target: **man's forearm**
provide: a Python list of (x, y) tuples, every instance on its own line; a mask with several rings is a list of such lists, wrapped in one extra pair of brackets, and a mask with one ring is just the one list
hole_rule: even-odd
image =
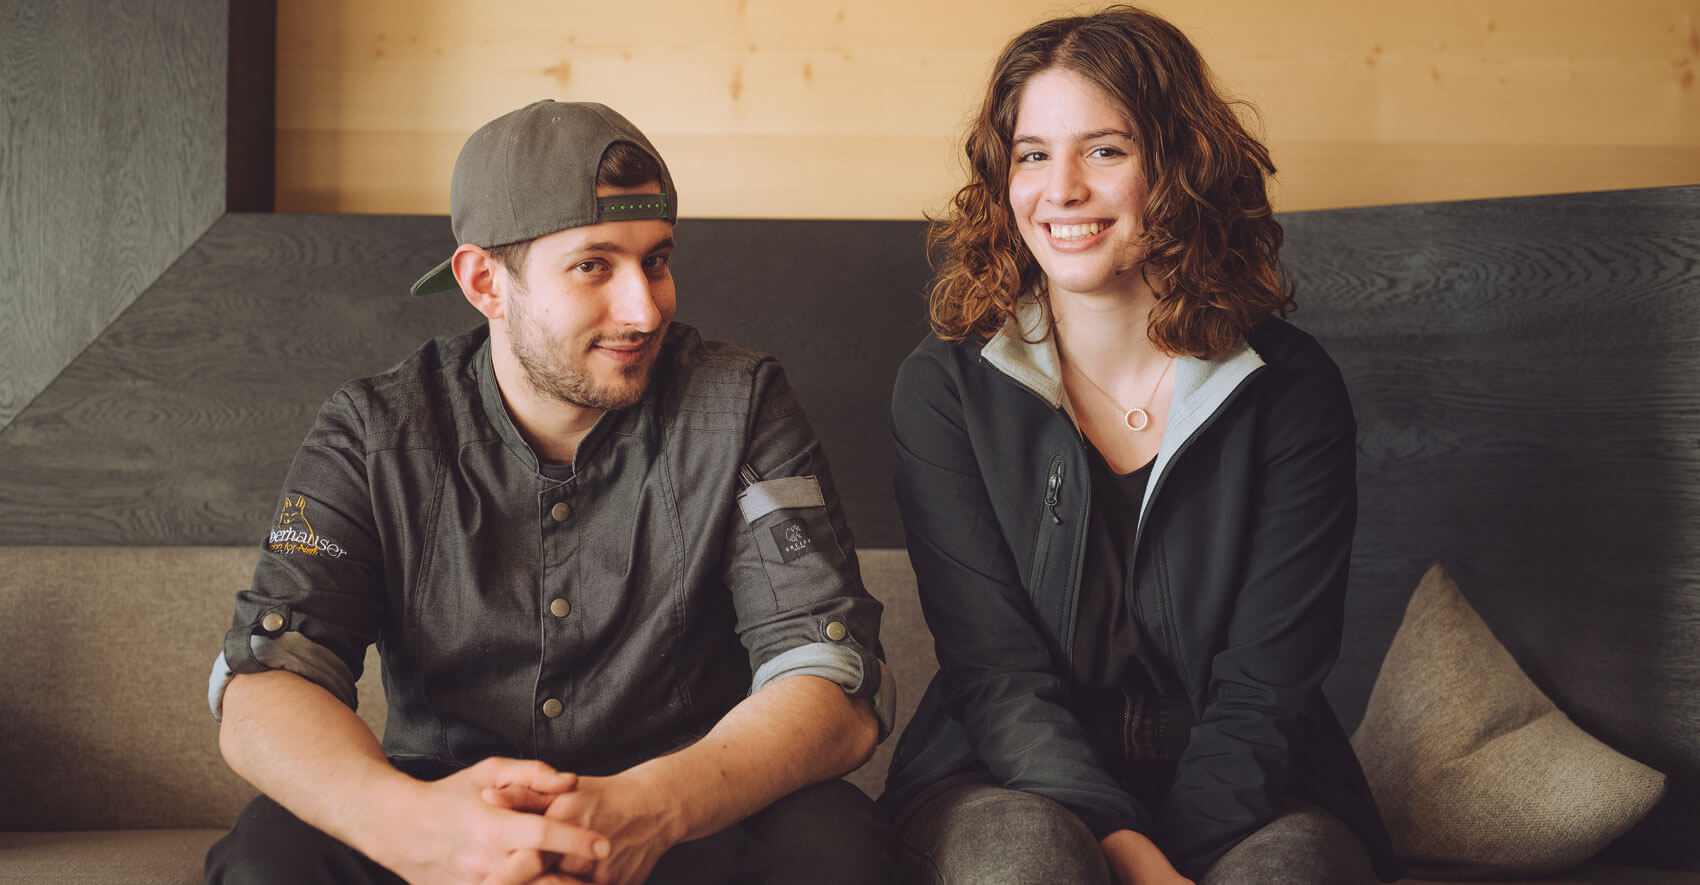
[(549, 864), (546, 853), (581, 867), (610, 854), (609, 841), (587, 829), (492, 803), (496, 795), (532, 797), (532, 804), (545, 803), (575, 787), (577, 776), (558, 772), (541, 762), (492, 758), (437, 781), (421, 782), (391, 766), (365, 722), (319, 686), (284, 670), (236, 676), (225, 692), (220, 747), (233, 769), (295, 815), (413, 882), (529, 882)]
[(878, 725), (869, 701), (849, 698), (838, 684), (815, 676), (794, 676), (772, 683), (739, 703), (703, 738), (686, 749), (639, 765), (621, 775), (656, 784), (678, 800), (676, 841), (696, 839), (723, 829), (802, 787), (848, 773), (867, 759), (877, 742)]
[(219, 748), (234, 771), (303, 820), (364, 852), (371, 846), (361, 844), (360, 822), (374, 819), (363, 812), (410, 786), (413, 780), (390, 765), (370, 728), (356, 714), (321, 687), (293, 673), (277, 670), (234, 677), (225, 693)]

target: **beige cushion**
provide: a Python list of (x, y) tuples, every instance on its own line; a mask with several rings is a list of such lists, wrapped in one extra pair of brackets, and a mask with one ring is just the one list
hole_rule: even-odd
[(1612, 750), (1577, 727), (1531, 682), (1439, 565), (1430, 569), (1416, 589), (1375, 684), (1363, 722), (1352, 739), (1395, 843), (1412, 876), (1437, 879), (1503, 878), (1549, 875), (1581, 864), (1643, 817), (1663, 794), (1665, 776)]

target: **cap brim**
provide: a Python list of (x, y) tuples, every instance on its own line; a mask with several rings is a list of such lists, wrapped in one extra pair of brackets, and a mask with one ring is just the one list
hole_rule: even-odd
[(447, 259), (416, 281), (410, 288), (411, 293), (416, 296), (423, 296), (458, 289), (458, 283), (453, 274), (451, 258)]

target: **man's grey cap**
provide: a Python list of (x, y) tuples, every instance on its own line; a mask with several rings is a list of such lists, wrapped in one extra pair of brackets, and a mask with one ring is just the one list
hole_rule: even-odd
[[(566, 229), (617, 220), (660, 219), (675, 223), (677, 200), (670, 174), (656, 149), (629, 120), (600, 103), (543, 100), (499, 117), (477, 130), (462, 147), (454, 169), (450, 195), (452, 228), (457, 242), (488, 248), (527, 240)], [(652, 156), (660, 167), (660, 193), (597, 198), (596, 174), (606, 149), (615, 142), (629, 142)], [(412, 285), (411, 291), (418, 296), (457, 288), (450, 257)]]

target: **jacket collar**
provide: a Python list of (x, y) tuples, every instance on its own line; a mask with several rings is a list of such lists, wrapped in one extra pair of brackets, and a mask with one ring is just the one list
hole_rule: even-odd
[[(1062, 369), (1047, 300), (1032, 294), (1018, 302), (1016, 312), (984, 346), (981, 355), (996, 368), (1033, 391), (1053, 407), (1071, 412), (1062, 380)], [(1229, 397), (1243, 379), (1265, 363), (1261, 357), (1243, 340), (1235, 351), (1222, 359), (1206, 360), (1185, 356), (1177, 358), (1167, 437), (1180, 425), (1184, 437)]]
[[(1259, 354), (1242, 340), (1237, 350), (1222, 358), (1210, 361), (1186, 356), (1177, 358), (1168, 419), (1153, 470), (1153, 477), (1161, 477), (1177, 452), (1231, 398), (1245, 380), (1266, 364)], [(1061, 364), (1047, 300), (1031, 294), (1018, 302), (1016, 312), (981, 349), (984, 360), (1075, 420), (1062, 380)], [(1152, 495), (1146, 494), (1147, 507)]]

